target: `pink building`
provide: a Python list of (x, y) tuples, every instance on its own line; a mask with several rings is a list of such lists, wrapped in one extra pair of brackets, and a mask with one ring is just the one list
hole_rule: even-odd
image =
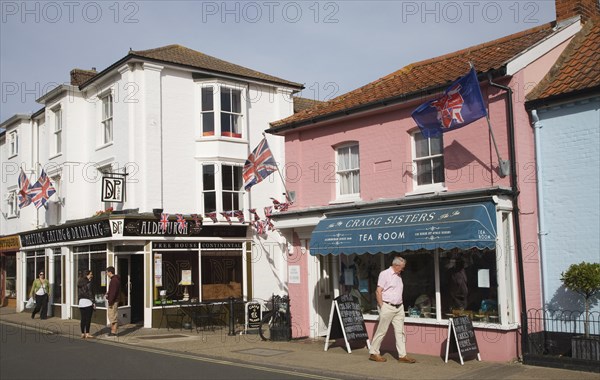
[[(581, 28), (575, 0), (558, 6), (558, 21), (436, 58), (412, 64), (349, 93), (271, 124), (270, 133), (285, 136), (286, 182), (295, 204), (288, 211), (274, 215), (276, 225), (288, 241), (288, 286), (291, 302), (294, 336), (326, 336), (333, 299), (342, 294), (351, 294), (358, 300), (369, 335), (373, 335), (377, 319), (375, 292), (378, 273), (390, 265), (393, 257), (399, 255), (407, 259), (407, 268), (403, 273), (408, 353), (439, 355), (445, 351), (449, 317), (467, 314), (472, 319), (482, 358), (489, 361), (509, 361), (521, 355), (521, 336), (528, 333), (523, 323), (525, 310), (542, 307), (540, 262), (538, 239), (533, 132), (524, 105), (525, 96), (550, 69), (569, 41)], [(470, 62), (474, 65), (491, 124), (491, 133), (485, 117), (465, 127), (434, 137), (424, 138), (411, 116), (412, 111), (427, 100), (438, 98), (451, 83), (468, 72)], [(392, 328), (381, 348), (395, 355)], [(466, 277), (468, 291), (460, 293), (452, 280)]]

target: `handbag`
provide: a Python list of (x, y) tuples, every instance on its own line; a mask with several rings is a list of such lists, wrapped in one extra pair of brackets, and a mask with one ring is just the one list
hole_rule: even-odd
[(34, 298), (32, 297), (30, 297), (27, 302), (25, 306), (26, 309), (31, 309), (35, 307), (35, 303), (36, 303)]

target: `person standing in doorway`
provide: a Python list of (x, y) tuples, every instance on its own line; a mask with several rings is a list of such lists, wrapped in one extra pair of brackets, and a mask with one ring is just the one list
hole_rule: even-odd
[(36, 304), (31, 316), (32, 320), (39, 311), (40, 313), (40, 319), (45, 320), (47, 317), (47, 311), (49, 295), (49, 281), (45, 278), (45, 274), (43, 271), (38, 274), (38, 278), (34, 279), (30, 292), (30, 297), (35, 296)]
[(90, 330), (92, 315), (95, 308), (94, 295), (92, 284), (93, 273), (89, 270), (85, 270), (80, 276), (77, 284), (78, 288), (79, 306), (81, 317), (80, 328), (81, 326), (82, 339), (88, 339), (95, 338), (90, 334)]
[(390, 323), (394, 327), (396, 346), (399, 357), (398, 362), (403, 363), (415, 363), (416, 360), (407, 356), (405, 343), (404, 319), (405, 315), (403, 301), (403, 282), (401, 276), (401, 272), (405, 269), (406, 261), (403, 257), (395, 257), (390, 267), (379, 274), (376, 293), (379, 315), (378, 325), (371, 344), (369, 360), (380, 362), (385, 362), (388, 360), (380, 355), (380, 348), (383, 340), (388, 330)]
[(120, 289), (121, 285), (120, 278), (115, 272), (115, 268), (111, 266), (106, 269), (107, 275), (110, 280), (106, 297), (108, 305), (107, 312), (109, 321), (111, 325), (111, 331), (108, 336), (116, 336), (118, 332), (118, 310), (120, 294)]

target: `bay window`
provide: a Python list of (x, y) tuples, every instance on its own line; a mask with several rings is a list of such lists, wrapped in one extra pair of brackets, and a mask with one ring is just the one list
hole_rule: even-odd
[(217, 163), (211, 163), (202, 165), (202, 177), (203, 181), (202, 190), (204, 213), (242, 210), (243, 206), (243, 191), (242, 166)]
[(203, 83), (200, 92), (200, 110), (201, 136), (205, 137), (210, 136), (216, 136), (238, 138), (242, 138), (242, 90), (220, 84), (209, 84)]

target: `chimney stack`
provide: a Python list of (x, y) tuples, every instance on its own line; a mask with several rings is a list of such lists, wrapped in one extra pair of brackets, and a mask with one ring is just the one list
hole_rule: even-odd
[(556, 14), (556, 21), (560, 23), (561, 22), (577, 16), (581, 16), (581, 22), (584, 23), (592, 17), (600, 15), (600, 0), (555, 0)]

